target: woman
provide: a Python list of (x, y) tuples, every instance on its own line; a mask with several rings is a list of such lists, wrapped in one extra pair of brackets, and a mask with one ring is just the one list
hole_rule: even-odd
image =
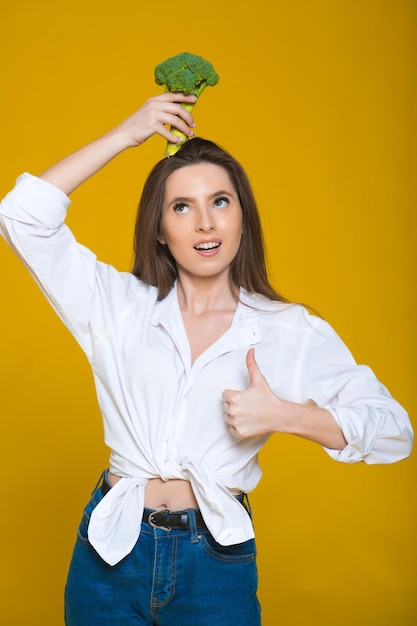
[[(407, 414), (367, 368), (356, 365), (344, 344), (325, 322), (279, 296), (269, 284), (266, 275), (261, 231), (255, 200), (243, 169), (231, 156), (211, 142), (193, 137), (194, 119), (180, 103), (196, 101), (193, 96), (166, 94), (148, 100), (140, 110), (112, 131), (35, 177), (25, 173), (1, 205), (0, 220), (3, 236), (27, 265), (52, 305), (78, 341), (92, 365), (105, 428), (105, 440), (111, 450), (110, 467), (95, 488), (80, 525), (66, 588), (66, 622), (68, 626), (156, 624), (256, 626), (260, 621), (253, 526), (244, 494), (253, 490), (261, 477), (256, 455), (271, 433), (289, 433), (321, 444), (332, 457), (343, 462), (390, 463), (406, 457), (411, 451), (413, 434)], [(160, 161), (148, 176), (139, 207), (135, 236), (136, 259), (132, 273), (121, 273), (97, 260), (89, 250), (78, 244), (64, 223), (69, 194), (119, 153), (142, 143), (154, 134), (175, 142), (170, 125), (191, 137), (174, 157)]]

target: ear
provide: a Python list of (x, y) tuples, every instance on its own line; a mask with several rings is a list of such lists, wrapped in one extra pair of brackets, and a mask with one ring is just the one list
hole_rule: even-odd
[(157, 237), (157, 241), (162, 245), (166, 245), (166, 241), (163, 236), (164, 235), (160, 234)]

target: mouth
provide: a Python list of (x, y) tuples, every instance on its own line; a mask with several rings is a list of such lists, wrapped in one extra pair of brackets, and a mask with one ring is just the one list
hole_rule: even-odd
[(218, 249), (221, 245), (221, 243), (217, 241), (208, 241), (204, 242), (201, 242), (194, 246), (194, 249), (200, 251), (208, 251)]

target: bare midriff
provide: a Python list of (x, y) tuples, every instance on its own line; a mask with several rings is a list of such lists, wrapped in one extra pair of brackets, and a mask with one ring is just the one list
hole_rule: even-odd
[[(177, 479), (172, 479), (165, 481), (160, 478), (153, 478), (148, 481), (145, 490), (145, 506), (154, 509), (168, 509), (172, 511), (181, 510), (189, 508), (199, 508), (189, 481)], [(108, 471), (108, 481), (110, 486), (114, 486), (121, 478)]]

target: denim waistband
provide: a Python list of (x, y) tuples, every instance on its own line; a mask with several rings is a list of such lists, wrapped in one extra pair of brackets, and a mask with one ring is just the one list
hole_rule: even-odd
[[(172, 511), (165, 509), (159, 511), (151, 508), (145, 507), (143, 514), (142, 521), (149, 524), (154, 527), (158, 527), (168, 529), (174, 528), (185, 529), (189, 528), (189, 522), (188, 509)], [(103, 497), (112, 489), (107, 479), (108, 470), (102, 473), (102, 480), (100, 488)], [(195, 522), (198, 528), (207, 528), (203, 518), (199, 509), (193, 509)], [(245, 502), (246, 494), (240, 493), (234, 496), (246, 509), (250, 514), (250, 510)]]

